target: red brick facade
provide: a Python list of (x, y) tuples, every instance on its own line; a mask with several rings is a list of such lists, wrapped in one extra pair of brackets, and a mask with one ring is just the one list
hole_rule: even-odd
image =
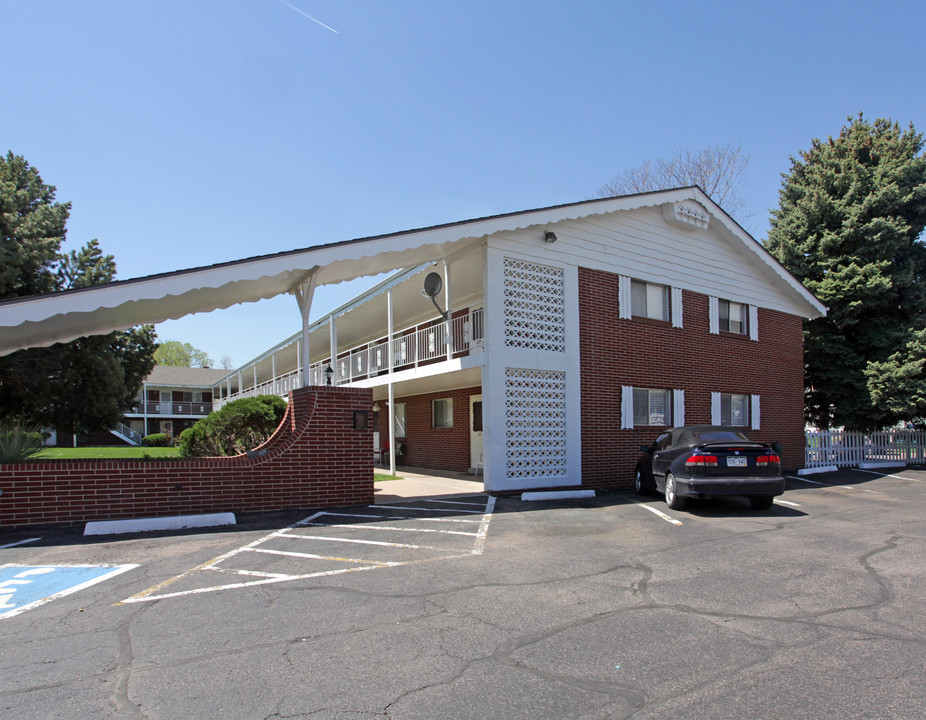
[[(406, 451), (398, 461), (403, 465), (453, 471), (466, 471), (471, 466), (470, 449), (470, 396), (482, 394), (482, 387), (457, 389), (434, 393), (396, 398), (396, 404), (404, 403), (406, 407), (407, 438), (399, 438)], [(451, 398), (453, 402), (453, 428), (432, 428), (432, 401), (446, 398)], [(388, 414), (384, 411), (379, 413), (379, 428), (382, 438), (388, 438)], [(388, 403), (382, 402), (383, 409)]]
[(758, 308), (758, 342), (733, 333), (709, 334), (708, 296), (686, 290), (683, 294), (684, 329), (659, 321), (618, 318), (618, 275), (580, 267), (579, 280), (582, 417), (582, 463), (583, 487), (632, 486), (634, 468), (640, 445), (651, 443), (664, 427), (638, 427), (621, 430), (621, 386), (685, 391), (685, 424), (711, 423), (711, 392), (761, 395), (761, 430), (744, 429), (752, 439), (781, 443), (784, 466), (792, 468), (803, 466), (804, 449), (802, 319), (794, 315)]
[(288, 411), (276, 433), (257, 451), (267, 450), (262, 456), (165, 461), (52, 461), (0, 466), (0, 527), (72, 524), (93, 520), (230, 511), (259, 511), (373, 503), (372, 429), (353, 430), (354, 410), (371, 411), (372, 390), (316, 386), (291, 392)]

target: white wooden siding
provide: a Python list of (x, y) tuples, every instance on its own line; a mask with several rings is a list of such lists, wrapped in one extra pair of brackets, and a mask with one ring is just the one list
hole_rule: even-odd
[[(713, 222), (709, 228), (687, 230), (667, 224), (659, 208), (639, 208), (633, 210), (575, 220), (564, 220), (548, 226), (498, 233), (490, 237), (489, 244), (523, 256), (604, 270), (644, 281), (685, 289), (734, 301), (803, 316), (807, 308), (774, 272), (724, 231), (715, 230), (719, 223)], [(555, 243), (543, 243), (542, 229), (554, 229), (558, 239)]]

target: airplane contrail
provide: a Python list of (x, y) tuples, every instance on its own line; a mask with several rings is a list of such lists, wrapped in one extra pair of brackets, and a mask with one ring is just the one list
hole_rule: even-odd
[(283, 4), (298, 13), (302, 15), (325, 28), (335, 33), (335, 34), (339, 34), (338, 31), (294, 6), (284, 0), (278, 0)]

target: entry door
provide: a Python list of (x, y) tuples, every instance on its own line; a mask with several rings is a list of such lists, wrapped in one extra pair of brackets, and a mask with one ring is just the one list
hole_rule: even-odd
[(476, 468), (479, 461), (482, 460), (483, 448), (483, 428), (482, 405), (482, 395), (470, 396), (470, 443), (471, 455), (470, 468)]

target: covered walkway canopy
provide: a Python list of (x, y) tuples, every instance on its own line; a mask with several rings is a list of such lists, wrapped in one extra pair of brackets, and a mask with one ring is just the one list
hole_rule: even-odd
[(693, 199), (712, 208), (729, 240), (756, 256), (776, 282), (790, 286), (807, 303), (810, 316), (823, 306), (756, 242), (696, 186), (535, 209), (361, 239), (323, 245), (74, 290), (0, 302), (0, 356), (26, 348), (71, 341), (79, 337), (126, 329), (144, 323), (155, 323), (290, 293), (297, 296), (305, 327), (315, 287), (452, 258), (483, 242), (488, 235), (641, 207)]

